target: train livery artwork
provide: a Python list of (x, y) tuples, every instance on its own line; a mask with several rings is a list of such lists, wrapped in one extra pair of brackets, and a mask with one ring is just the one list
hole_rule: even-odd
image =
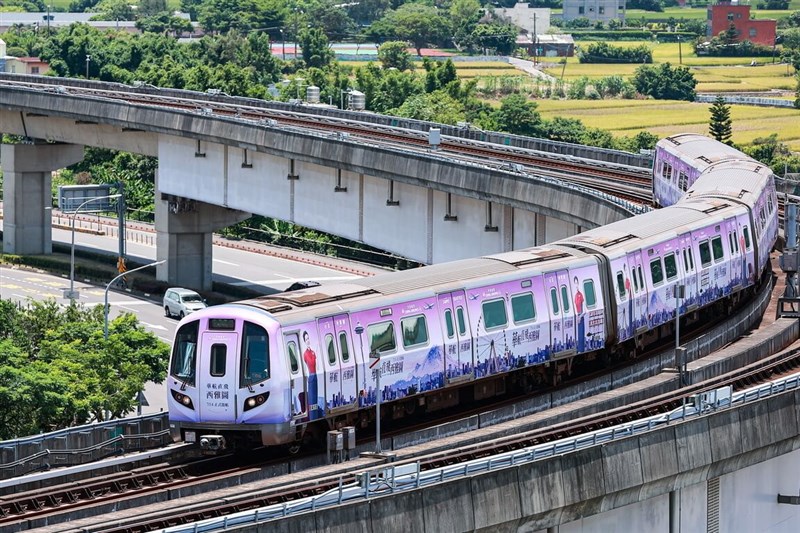
[[(666, 324), (675, 320), (679, 287), (684, 294), (677, 312), (688, 324), (735, 306), (754, 289), (769, 265), (769, 253), (777, 238), (777, 204), (773, 174), (765, 166), (711, 139), (689, 134), (659, 142), (653, 181), (667, 163), (678, 169), (678, 189), (687, 191), (673, 205), (578, 234), (551, 244), (380, 275), (340, 284), (326, 284), (199, 310), (180, 321), (173, 345), (168, 380), (169, 417), (174, 440), (196, 443), (209, 453), (240, 447), (287, 445), (293, 450), (306, 441), (317, 441), (330, 429), (351, 425), (362, 428), (374, 421), (376, 400), (390, 419), (446, 410), (459, 404), (560, 382), (582, 364), (627, 359), (672, 332)], [(680, 183), (680, 174), (698, 176), (694, 182)], [(698, 155), (718, 153), (725, 157), (701, 159)]]

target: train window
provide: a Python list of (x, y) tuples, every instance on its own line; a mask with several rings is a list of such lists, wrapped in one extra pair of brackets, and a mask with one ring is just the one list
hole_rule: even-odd
[(418, 316), (406, 318), (401, 320), (401, 328), (403, 339), (403, 344), (405, 348), (426, 344), (428, 341), (428, 335), (425, 315), (418, 315)]
[(335, 348), (334, 339), (333, 335), (329, 333), (325, 337), (325, 347), (328, 357), (328, 361), (330, 365), (336, 365), (336, 353)]
[(447, 333), (447, 338), (453, 338), (455, 334), (452, 313), (450, 309), (446, 309), (444, 314), (445, 316), (445, 322)]
[(570, 299), (566, 285), (561, 285), (561, 290), (562, 304), (564, 313), (570, 313)]
[(558, 315), (560, 313), (560, 309), (558, 301), (558, 297), (557, 292), (555, 288), (551, 288), (550, 294), (551, 296), (551, 301), (553, 313), (554, 315)]
[(721, 237), (717, 236), (712, 239), (712, 249), (715, 262), (722, 260), (724, 255), (724, 251)]
[(662, 265), (660, 257), (650, 261), (651, 277), (654, 286), (657, 286), (663, 282), (664, 277)]
[(370, 342), (370, 354), (378, 354), (390, 352), (396, 350), (396, 344), (393, 324), (392, 320), (380, 323), (369, 325), (367, 329)]
[(511, 301), (512, 313), (514, 322), (518, 324), (534, 320), (536, 316), (534, 300), (532, 293), (523, 293), (511, 297)]
[(703, 241), (705, 242), (700, 243), (699, 248), (701, 260), (702, 267), (707, 267), (711, 262), (711, 256), (710, 247), (708, 241)]
[(193, 321), (182, 326), (178, 331), (175, 338), (175, 342), (172, 354), (172, 365), (170, 370), (170, 374), (178, 379), (188, 386), (195, 386), (196, 364), (196, 351), (198, 340), (199, 321)]
[(678, 273), (677, 261), (676, 260), (675, 255), (676, 254), (672, 253), (664, 256), (664, 267), (667, 279), (671, 280), (677, 277)]
[(504, 300), (500, 299), (496, 299), (482, 303), (483, 316), (484, 320), (484, 325), (487, 331), (488, 330), (507, 326), (507, 315)]
[(640, 286), (644, 289), (645, 287), (644, 281), (643, 279), (642, 268), (640, 264), (637, 268), (639, 281)]
[(768, 204), (768, 209), (770, 213), (773, 213), (774, 207), (773, 201), (771, 196), (768, 196), (767, 200)]
[(736, 232), (734, 232), (733, 235), (734, 248), (737, 254), (739, 254), (740, 250), (739, 249), (739, 240)]
[(341, 355), (342, 362), (347, 363), (350, 359), (346, 333), (342, 331), (339, 334), (339, 344)]
[(459, 335), (463, 336), (466, 335), (467, 330), (466, 326), (466, 322), (464, 313), (464, 309), (461, 307), (457, 307), (456, 311), (458, 326)]
[(687, 272), (689, 271), (688, 256), (687, 250), (683, 248), (683, 257), (684, 267), (684, 271)]
[(289, 341), (286, 345), (289, 358), (290, 368), (292, 374), (296, 374), (299, 369), (299, 365), (298, 350), (297, 345), (295, 341)]
[(622, 271), (617, 271), (617, 285), (619, 297), (621, 301), (625, 301), (627, 293), (625, 286), (625, 279)]
[(679, 187), (682, 191), (686, 191), (687, 189), (687, 183), (688, 181), (687, 176), (682, 170), (679, 174)]
[(216, 377), (221, 377), (225, 375), (226, 366), (227, 346), (224, 344), (213, 344), (210, 351), (209, 370), (211, 376)]
[(751, 244), (749, 230), (747, 226), (743, 227), (743, 233), (745, 240), (745, 245), (748, 250), (751, 248)]
[(690, 271), (694, 272), (695, 268), (693, 260), (693, 253), (691, 249), (688, 249), (688, 255), (689, 261)]
[(590, 309), (596, 307), (597, 302), (593, 279), (588, 279), (583, 282), (583, 291), (584, 291), (586, 307)]
[(241, 377), (242, 385), (264, 381), (270, 377), (270, 368), (268, 334), (264, 328), (255, 324), (244, 322), (244, 339), (242, 349), (242, 375)]

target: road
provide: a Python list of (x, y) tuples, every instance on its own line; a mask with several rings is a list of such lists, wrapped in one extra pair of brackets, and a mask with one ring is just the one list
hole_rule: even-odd
[[(359, 276), (316, 264), (279, 258), (273, 256), (215, 245), (213, 249), (213, 280), (236, 285), (244, 285), (267, 294), (283, 290), (295, 281), (342, 282)], [(29, 300), (45, 300), (49, 298), (64, 304), (63, 291), (69, 288), (69, 276), (43, 273), (3, 266), (0, 270), (0, 297), (24, 303)], [(159, 294), (150, 298), (112, 289), (109, 293), (110, 320), (124, 312), (134, 313), (142, 324), (165, 342), (172, 343), (178, 320), (165, 317)], [(127, 241), (127, 256), (138, 262), (145, 263), (156, 259), (155, 238), (142, 234), (135, 242)], [(144, 393), (146, 404), (141, 411), (145, 414), (156, 413), (166, 410), (166, 384), (147, 383)], [(116, 237), (89, 234), (75, 231), (76, 247), (116, 251), (119, 244)], [(79, 294), (79, 302), (89, 306), (103, 303), (106, 288), (75, 279), (75, 289)], [(69, 245), (71, 238), (71, 232), (53, 227), (53, 241)], [(301, 259), (318, 262), (325, 262), (324, 258), (297, 252)], [(362, 267), (369, 271), (379, 272), (371, 267)]]

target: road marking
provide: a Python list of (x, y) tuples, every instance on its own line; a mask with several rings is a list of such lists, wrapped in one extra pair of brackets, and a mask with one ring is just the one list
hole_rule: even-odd
[(169, 344), (171, 344), (172, 340), (171, 339), (167, 339), (163, 337), (159, 336), (158, 337), (158, 338), (164, 341)]
[(241, 265), (234, 263), (218, 259), (213, 259), (213, 262), (216, 262), (232, 266), (237, 267), (238, 267)]
[(307, 281), (311, 280), (316, 281), (336, 281), (360, 279), (362, 276), (349, 275), (351, 276), (314, 277), (302, 278), (288, 278), (282, 279), (260, 280), (256, 281), (250, 280), (239, 282), (229, 283), (234, 286), (257, 285), (262, 285), (278, 283), (292, 283), (302, 281)]
[(109, 304), (123, 307), (128, 306), (150, 305), (154, 305), (158, 306), (160, 304), (148, 301), (135, 300), (131, 301), (109, 301)]
[(150, 328), (155, 329), (167, 331), (167, 328), (163, 326), (155, 324), (148, 323), (143, 321), (140, 321), (140, 325), (141, 324)]

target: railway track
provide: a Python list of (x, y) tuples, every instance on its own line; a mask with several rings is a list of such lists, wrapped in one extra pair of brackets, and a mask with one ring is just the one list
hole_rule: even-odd
[[(305, 133), (311, 131), (333, 135), (337, 140), (355, 142), (378, 142), (418, 151), (429, 151), (431, 147), (428, 134), (421, 131), (340, 118), (319, 116), (299, 110), (293, 111), (266, 108), (240, 103), (220, 102), (214, 99), (202, 99), (202, 93), (193, 99), (144, 93), (137, 91), (128, 92), (78, 86), (62, 85), (4, 80), (4, 85), (21, 89), (126, 103), (138, 106), (156, 107), (231, 119), (272, 127), (296, 128)], [(482, 164), (502, 170), (558, 177), (561, 181), (585, 186), (609, 194), (613, 194), (632, 203), (647, 205), (651, 202), (651, 178), (649, 169), (597, 161), (452, 136), (443, 136), (436, 153), (459, 159), (475, 161), (476, 157)]]

